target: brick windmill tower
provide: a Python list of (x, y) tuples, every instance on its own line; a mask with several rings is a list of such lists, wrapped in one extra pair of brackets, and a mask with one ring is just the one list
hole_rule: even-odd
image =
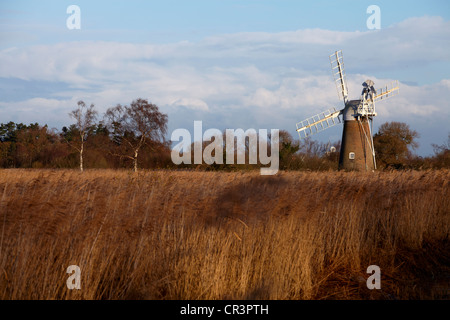
[(337, 51), (330, 56), (330, 61), (333, 75), (339, 96), (344, 102), (344, 108), (340, 110), (332, 108), (298, 123), (297, 124), (297, 132), (299, 133), (300, 139), (305, 138), (342, 122), (344, 123), (342, 137), (339, 164), (339, 170), (358, 171), (373, 171), (376, 167), (375, 151), (373, 146), (372, 125), (373, 119), (377, 114), (375, 111), (375, 102), (385, 100), (399, 92), (398, 80), (378, 90), (374, 90), (374, 82), (371, 80), (366, 80), (363, 84), (363, 89), (359, 100), (348, 100), (348, 92), (345, 74), (344, 73), (344, 65), (342, 51)]

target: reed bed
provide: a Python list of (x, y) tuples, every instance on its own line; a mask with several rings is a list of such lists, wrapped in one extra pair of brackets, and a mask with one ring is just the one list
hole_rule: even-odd
[[(260, 176), (258, 171), (233, 172), (153, 171), (87, 170), (82, 173), (70, 170), (29, 170), (13, 169), (0, 171), (0, 299), (288, 299), (449, 299), (450, 270), (449, 229), (450, 223), (449, 170), (360, 173), (334, 172), (281, 172), (275, 176)], [(368, 265), (378, 265), (381, 270), (381, 290), (369, 290), (366, 285)], [(75, 264), (81, 268), (81, 289), (68, 289), (66, 268)]]

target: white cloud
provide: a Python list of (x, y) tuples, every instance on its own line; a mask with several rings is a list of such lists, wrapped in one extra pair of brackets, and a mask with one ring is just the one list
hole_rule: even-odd
[(379, 110), (388, 116), (396, 117), (398, 118), (403, 117), (407, 118), (416, 117), (428, 118), (432, 119), (434, 117), (450, 117), (450, 112), (448, 100), (450, 97), (450, 81), (445, 79), (437, 83), (432, 85), (416, 86), (412, 86), (400, 83), (400, 94), (392, 99), (396, 101), (389, 101), (388, 107), (380, 104)]
[(196, 110), (207, 111), (209, 109), (207, 103), (199, 99), (185, 98), (181, 98), (183, 99), (178, 99), (170, 104), (172, 106), (176, 106), (174, 107), (180, 106), (184, 106), (190, 109)]
[(22, 101), (12, 102), (2, 102), (0, 105), (0, 122), (7, 122), (12, 121), (20, 123), (21, 122), (27, 124), (37, 122), (42, 125), (47, 124), (51, 127), (55, 127), (58, 129), (62, 129), (56, 124), (59, 124), (61, 119), (66, 119), (63, 125), (69, 125), (71, 122), (68, 115), (69, 112), (76, 107), (77, 101), (73, 99), (69, 100), (64, 100), (41, 98), (33, 98)]

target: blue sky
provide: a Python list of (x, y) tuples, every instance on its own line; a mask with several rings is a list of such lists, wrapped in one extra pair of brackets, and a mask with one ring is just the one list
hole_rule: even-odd
[[(77, 40), (98, 40), (136, 42), (168, 42), (185, 40), (194, 41), (206, 36), (225, 33), (248, 32), (278, 32), (292, 30), (315, 28), (344, 31), (366, 31), (367, 7), (374, 4), (381, 8), (382, 16), (382, 26), (388, 26), (402, 21), (410, 17), (431, 16), (441, 16), (448, 21), (450, 13), (450, 3), (445, 0), (413, 1), (407, 0), (385, 1), (343, 0), (339, 1), (323, 0), (314, 1), (282, 0), (277, 1), (271, 0), (201, 0), (183, 1), (177, 0), (155, 1), (148, 0), (76, 1), (45, 0), (41, 1), (17, 0), (15, 1), (4, 1), (0, 4), (2, 25), (14, 30), (22, 30), (35, 36), (34, 41), (16, 42), (21, 44), (44, 43)], [(81, 7), (83, 28), (76, 33), (65, 33), (58, 29), (65, 27), (66, 9), (71, 3)]]
[[(343, 49), (351, 99), (359, 95), (361, 83), (367, 78), (374, 79), (377, 87), (397, 78), (400, 82), (400, 95), (376, 107), (380, 116), (375, 118), (374, 129), (386, 121), (404, 121), (421, 134), (419, 155), (432, 154), (431, 143), (445, 143), (448, 134), (450, 90), (450, 1), (413, 1), (213, 1), (18, 1), (0, 1), (0, 121), (37, 122), (58, 128), (71, 123), (68, 114), (80, 99), (96, 105), (100, 112), (118, 103), (126, 104), (139, 97), (148, 99), (159, 106), (162, 111), (169, 114), (169, 133), (176, 128), (192, 129), (194, 120), (203, 120), (205, 128), (274, 128), (288, 130), (296, 138), (295, 123), (330, 107), (341, 108), (331, 76), (328, 57), (335, 50)], [(81, 30), (70, 30), (66, 28), (67, 6), (77, 4), (81, 10)], [(381, 30), (368, 30), (366, 8), (377, 4), (381, 10)], [(319, 141), (339, 140), (342, 128), (332, 128), (315, 136)]]

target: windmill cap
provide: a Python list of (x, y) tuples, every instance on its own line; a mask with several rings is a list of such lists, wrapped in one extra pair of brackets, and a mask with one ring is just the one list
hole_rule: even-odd
[(374, 85), (374, 82), (372, 80), (368, 79), (362, 84), (364, 87), (370, 87)]
[(343, 117), (344, 121), (353, 121), (355, 120), (355, 116), (357, 112), (357, 109), (361, 102), (360, 100), (349, 100), (345, 105), (345, 107), (343, 111)]

